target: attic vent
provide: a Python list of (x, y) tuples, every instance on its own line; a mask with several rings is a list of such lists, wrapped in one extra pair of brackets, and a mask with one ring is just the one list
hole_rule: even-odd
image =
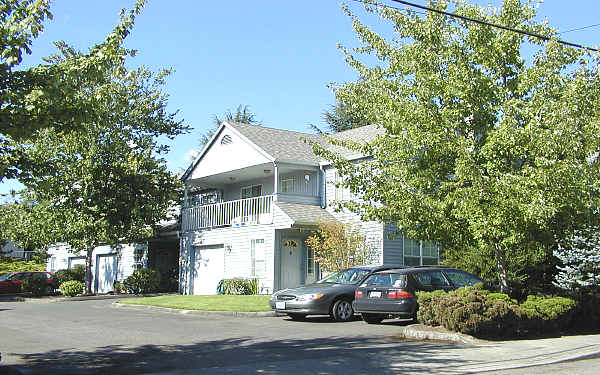
[(220, 143), (222, 144), (220, 145), (228, 145), (232, 143), (233, 141), (231, 136), (230, 135), (227, 135), (223, 136)]

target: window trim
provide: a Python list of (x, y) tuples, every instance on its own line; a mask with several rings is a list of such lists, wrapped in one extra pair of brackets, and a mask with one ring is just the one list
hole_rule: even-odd
[[(250, 240), (251, 264), (251, 277), (258, 279), (265, 278), (267, 273), (267, 258), (266, 253), (265, 242), (264, 238), (256, 238)], [(257, 244), (262, 244), (262, 259), (258, 259), (263, 261), (263, 275), (258, 275), (256, 271), (257, 269), (257, 261), (256, 252)]]

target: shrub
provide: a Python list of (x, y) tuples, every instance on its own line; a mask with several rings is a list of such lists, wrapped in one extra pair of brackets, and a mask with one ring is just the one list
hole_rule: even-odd
[(34, 277), (29, 277), (22, 280), (21, 288), (23, 292), (28, 292), (35, 296), (41, 296), (47, 293), (47, 291), (49, 284), (47, 283), (45, 278), (33, 276)]
[(506, 294), (502, 293), (491, 293), (487, 294), (486, 299), (489, 301), (503, 301), (512, 304), (518, 304), (517, 300), (510, 298), (510, 296)]
[(536, 331), (546, 331), (550, 330), (555, 331), (569, 327), (573, 316), (576, 310), (576, 302), (571, 299), (563, 297), (554, 297), (528, 296), (526, 301), (521, 304), (520, 308), (524, 318), (528, 320), (523, 322), (526, 329)]
[(225, 279), (221, 280), (217, 286), (217, 293), (222, 294), (245, 295), (251, 295), (258, 294), (258, 282), (256, 279), (238, 278), (234, 278), (230, 279)]
[(70, 280), (60, 284), (60, 289), (62, 294), (66, 296), (74, 296), (82, 293), (83, 291), (83, 282), (75, 280)]
[(576, 309), (577, 304), (574, 300), (562, 297), (541, 297), (531, 296), (520, 306), (506, 294), (498, 293), (493, 293), (473, 287), (464, 287), (448, 293), (439, 291), (426, 293), (422, 292), (417, 293), (419, 307), (418, 318), (421, 323), (434, 326), (441, 325), (447, 329), (479, 337), (502, 337), (523, 335), (527, 333), (550, 332), (562, 329), (568, 328)]
[(134, 271), (132, 275), (128, 277), (123, 281), (123, 285), (125, 289), (128, 293), (136, 294), (149, 293), (157, 291), (160, 285), (160, 273), (155, 270), (145, 268), (143, 269), (139, 269)]
[(83, 282), (85, 275), (85, 265), (75, 265), (73, 268), (60, 270), (56, 271), (54, 279), (57, 281), (57, 285), (61, 285), (65, 282), (73, 280)]

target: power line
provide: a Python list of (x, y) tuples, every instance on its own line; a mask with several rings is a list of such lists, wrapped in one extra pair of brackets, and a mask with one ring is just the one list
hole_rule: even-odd
[(568, 30), (567, 31), (559, 32), (559, 34), (563, 34), (571, 32), (578, 31), (594, 27), (600, 26), (600, 22), (599, 24), (595, 24), (582, 27)]
[[(502, 25), (496, 24), (481, 20), (456, 14), (421, 5), (402, 0), (390, 0), (390, 1), (402, 4), (411, 7), (433, 12), (451, 17), (458, 18), (467, 21), (476, 23), (487, 26), (501, 29), (533, 37), (547, 41), (550, 41), (552, 38), (542, 35)], [(583, 49), (591, 51), (600, 52), (598, 49), (557, 39), (558, 43), (576, 48)], [(367, 0), (351, 0), (353, 1), (360, 2), (364, 4), (384, 7), (397, 10), (406, 10), (382, 4), (375, 4), (371, 3)], [(592, 27), (597, 25), (583, 27), (585, 28)], [(571, 31), (576, 31), (574, 30), (568, 30)]]
[[(515, 32), (520, 34), (538, 38), (547, 41), (551, 40), (551, 38), (538, 34), (522, 30), (509, 27), (502, 25), (495, 24), (477, 19), (443, 11), (433, 8), (413, 3), (403, 0), (390, 0), (404, 5), (421, 9), (457, 18), (468, 21), (488, 26), (502, 29), (508, 31)], [(594, 48), (588, 47), (582, 45), (564, 41), (562, 40), (556, 40), (559, 44), (567, 45), (572, 47), (594, 51), (599, 52), (599, 50)]]

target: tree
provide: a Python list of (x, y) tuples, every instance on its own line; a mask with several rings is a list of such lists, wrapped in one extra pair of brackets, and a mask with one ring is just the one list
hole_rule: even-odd
[[(430, 1), (430, 6), (442, 10), (452, 10), (457, 14), (546, 36), (549, 41), (432, 12), (423, 17), (413, 11), (367, 6), (367, 10), (392, 23), (396, 38), (391, 42), (371, 30), (345, 7), (363, 46), (353, 51), (343, 48), (347, 61), (360, 75), (359, 80), (342, 85), (335, 93), (339, 101), (350, 104), (385, 130), (385, 135), (364, 146), (349, 142), (337, 142), (374, 157), (360, 164), (353, 164), (317, 145), (315, 151), (329, 159), (345, 178), (345, 184), (352, 192), (363, 195), (361, 201), (348, 202), (346, 206), (366, 219), (394, 223), (410, 237), (440, 243), (446, 259), (483, 259), (483, 271), (494, 271), (503, 291), (509, 291), (511, 282), (527, 280), (527, 270), (550, 263), (558, 241), (570, 230), (581, 226), (599, 195), (600, 105), (600, 79), (597, 56), (558, 43), (556, 30), (535, 21), (536, 10), (531, 1), (523, 4), (518, 0), (505, 0), (501, 8), (491, 11), (458, 0)], [(360, 61), (360, 51), (374, 55), (382, 62), (373, 68)], [(528, 61), (521, 54), (526, 46), (536, 54)]]
[[(43, 21), (52, 18), (49, 8), (50, 0), (0, 0), (0, 44), (2, 48), (0, 61), (0, 179), (18, 177), (19, 172), (27, 169), (27, 165), (11, 143), (25, 141), (37, 136), (37, 130), (51, 128), (65, 132), (82, 128), (82, 124), (93, 121), (98, 117), (95, 111), (95, 97), (88, 94), (86, 90), (90, 87), (111, 86), (115, 77), (110, 73), (125, 69), (124, 61), (129, 56), (133, 56), (135, 51), (122, 48), (123, 42), (130, 32), (136, 15), (140, 13), (145, 4), (145, 0), (138, 0), (135, 7), (127, 14), (122, 10), (121, 21), (102, 43), (92, 47), (88, 53), (74, 55), (64, 59), (56, 60), (50, 59), (44, 64), (21, 70), (18, 69), (24, 53), (30, 54), (32, 41), (43, 31)], [(65, 44), (59, 41), (59, 48)]]
[(600, 290), (600, 228), (587, 226), (582, 229), (577, 230), (563, 241), (555, 253), (562, 263), (555, 278), (555, 285), (570, 292), (577, 292), (589, 290)]
[(207, 143), (208, 143), (216, 131), (222, 124), (224, 121), (231, 122), (243, 123), (253, 125), (260, 125), (259, 121), (255, 119), (255, 115), (250, 111), (248, 105), (243, 105), (239, 104), (234, 115), (229, 109), (225, 114), (224, 120), (222, 120), (215, 114), (213, 120), (214, 128), (209, 130), (201, 137), (200, 143), (201, 149)]
[(352, 109), (352, 107), (339, 101), (336, 105), (332, 105), (329, 110), (323, 111), (322, 118), (327, 125), (326, 129), (323, 130), (312, 123), (308, 126), (319, 134), (328, 134), (335, 133), (367, 125), (370, 123), (366, 118), (355, 110)]
[[(123, 58), (113, 60), (97, 71), (98, 77), (91, 81), (85, 81), (77, 95), (88, 99), (90, 111), (78, 126), (66, 131), (60, 126), (49, 126), (35, 130), (33, 137), (9, 144), (28, 167), (19, 173), (20, 181), (27, 187), (19, 196), (11, 215), (5, 215), (3, 220), (11, 220), (12, 239), (19, 241), (33, 237), (42, 247), (61, 242), (66, 243), (77, 253), (86, 253), (86, 292), (91, 292), (91, 265), (93, 249), (101, 244), (114, 245), (137, 242), (150, 237), (156, 224), (168, 216), (169, 210), (178, 203), (181, 193), (181, 182), (166, 169), (166, 161), (160, 156), (168, 152), (168, 147), (156, 143), (159, 136), (175, 137), (188, 129), (167, 110), (167, 96), (161, 90), (165, 78), (170, 72), (165, 70), (155, 74), (142, 67), (132, 70), (125, 66), (125, 57), (132, 54), (121, 47), (122, 38), (129, 33), (137, 10), (123, 15), (121, 22), (102, 45), (118, 40), (112, 53)], [(70, 64), (86, 57), (63, 43), (58, 43), (60, 55), (53, 56), (48, 60), (55, 65)]]
[(353, 266), (366, 264), (370, 262), (374, 255), (374, 250), (366, 245), (364, 236), (360, 235), (360, 231), (347, 224), (336, 222), (324, 222), (319, 224), (319, 228), (310, 235), (306, 241), (307, 246), (314, 251), (314, 256), (315, 262), (319, 264), (322, 270), (328, 272), (333, 272)]

